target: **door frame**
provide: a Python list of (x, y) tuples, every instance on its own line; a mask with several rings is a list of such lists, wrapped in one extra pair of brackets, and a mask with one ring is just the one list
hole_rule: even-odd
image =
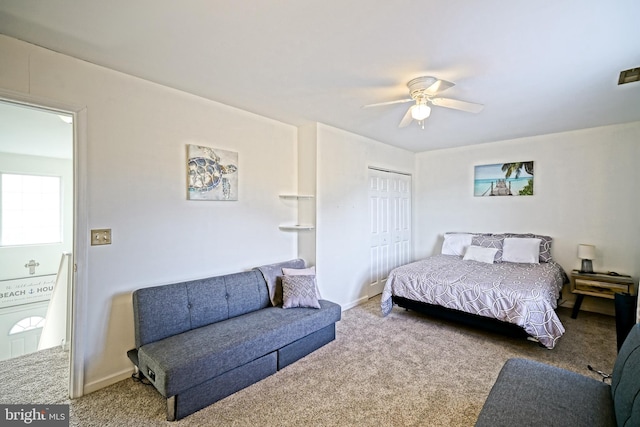
[(73, 116), (73, 232), (72, 255), (73, 269), (71, 292), (71, 337), (69, 369), (69, 397), (72, 399), (80, 397), (84, 394), (84, 367), (87, 307), (88, 259), (88, 244), (89, 240), (86, 191), (87, 139), (87, 107), (81, 106), (6, 90), (0, 88), (0, 100), (10, 103), (28, 106), (45, 110), (67, 114)]

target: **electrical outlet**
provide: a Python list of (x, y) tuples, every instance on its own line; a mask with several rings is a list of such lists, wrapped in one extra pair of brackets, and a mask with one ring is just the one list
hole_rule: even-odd
[(111, 244), (111, 229), (95, 229), (91, 231), (91, 246), (98, 245), (106, 245)]

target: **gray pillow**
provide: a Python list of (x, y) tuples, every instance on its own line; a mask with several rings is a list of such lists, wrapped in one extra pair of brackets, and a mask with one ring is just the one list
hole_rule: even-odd
[(305, 264), (304, 260), (300, 259), (295, 259), (288, 261), (260, 266), (255, 268), (260, 271), (266, 283), (272, 305), (277, 306), (282, 303), (282, 287), (281, 282), (282, 268), (304, 268)]
[(303, 275), (294, 275), (290, 276), (282, 276), (283, 302), (283, 309), (298, 307), (321, 308), (317, 297), (316, 296), (316, 285), (315, 276)]
[(494, 259), (496, 263), (502, 263), (504, 235), (500, 234), (490, 235), (482, 234), (484, 235), (474, 235), (472, 241), (472, 245), (487, 248), (492, 248), (497, 249), (497, 251)]

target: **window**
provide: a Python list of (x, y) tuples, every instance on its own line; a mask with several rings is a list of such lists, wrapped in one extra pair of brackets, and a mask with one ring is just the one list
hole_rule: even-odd
[(25, 175), (0, 173), (1, 190), (0, 195), (1, 202), (0, 215), (1, 222), (0, 233), (0, 246), (39, 244), (54, 243), (61, 242), (62, 231), (61, 222), (61, 178), (56, 176)]
[(25, 318), (17, 322), (10, 330), (9, 335), (15, 334), (38, 328), (42, 328), (44, 326), (45, 320), (42, 316), (32, 316), (31, 317)]

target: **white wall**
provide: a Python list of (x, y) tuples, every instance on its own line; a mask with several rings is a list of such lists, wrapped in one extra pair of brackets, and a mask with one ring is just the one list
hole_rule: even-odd
[[(278, 225), (298, 219), (297, 203), (282, 201), (278, 195), (304, 193), (315, 186), (315, 217), (317, 230), (300, 243), (301, 254), (308, 253), (318, 268), (318, 281), (324, 297), (347, 308), (366, 298), (369, 269), (369, 212), (367, 178), (369, 165), (413, 174), (413, 199), (414, 259), (438, 250), (441, 233), (452, 230), (491, 231), (534, 231), (555, 237), (554, 255), (567, 270), (578, 266), (576, 247), (579, 242), (596, 244), (599, 255), (594, 267), (638, 275), (638, 225), (637, 166), (640, 123), (416, 154), (321, 124), (300, 129), (103, 68), (0, 35), (0, 89), (87, 107), (87, 195), (89, 228), (112, 228), (113, 245), (89, 248), (86, 287), (89, 302), (84, 340), (86, 393), (126, 377), (132, 368), (124, 353), (133, 346), (131, 291), (142, 287), (238, 271), (298, 256), (298, 233), (280, 231)], [(198, 144), (239, 152), (239, 189), (238, 202), (191, 202), (186, 200), (186, 144)], [(533, 159), (536, 163), (536, 195), (532, 197), (487, 199), (473, 198), (473, 165)], [(305, 168), (313, 160), (314, 176), (298, 179), (298, 160)], [(302, 147), (298, 158), (297, 137), (312, 143)]]
[(345, 308), (350, 308), (368, 297), (370, 240), (368, 167), (373, 166), (411, 174), (414, 168), (414, 153), (387, 145), (380, 142), (318, 123), (317, 127), (316, 222), (316, 257), (318, 282), (323, 297), (341, 304)]
[[(90, 392), (127, 376), (132, 368), (124, 353), (133, 346), (131, 291), (142, 287), (245, 270), (262, 264), (294, 258), (297, 254), (297, 235), (280, 231), (277, 225), (296, 215), (295, 209), (283, 203), (277, 195), (297, 192), (296, 145), (297, 128), (100, 67), (0, 35), (0, 89), (87, 108), (87, 174), (88, 228), (112, 228), (113, 245), (89, 247), (88, 265), (78, 267), (88, 269), (87, 295), (90, 306), (87, 310), (85, 344), (85, 392)], [(186, 148), (186, 144), (197, 144), (239, 152), (239, 200), (235, 202), (186, 201)]]
[[(440, 251), (443, 233), (449, 231), (494, 232), (533, 232), (552, 236), (554, 240), (552, 252), (555, 259), (569, 272), (581, 265), (577, 255), (577, 244), (582, 243), (595, 244), (598, 256), (594, 261), (594, 271), (615, 271), (633, 276), (636, 280), (640, 274), (640, 194), (638, 187), (640, 176), (638, 165), (640, 158), (640, 122), (632, 123), (512, 140), (461, 148), (420, 153), (416, 156), (415, 203), (414, 233), (418, 258)], [(473, 197), (474, 166), (479, 165), (531, 160), (535, 162), (534, 197)], [(612, 313), (612, 304), (601, 305), (601, 300), (586, 298), (582, 308)], [(565, 297), (572, 301), (565, 288)]]
[[(315, 197), (308, 199), (302, 199), (297, 201), (298, 213), (298, 224), (316, 224), (317, 188), (317, 133), (318, 124), (314, 123), (298, 128), (298, 187), (301, 195), (311, 195)], [(316, 229), (298, 232), (298, 254), (302, 258), (309, 264), (315, 264), (316, 260)]]

